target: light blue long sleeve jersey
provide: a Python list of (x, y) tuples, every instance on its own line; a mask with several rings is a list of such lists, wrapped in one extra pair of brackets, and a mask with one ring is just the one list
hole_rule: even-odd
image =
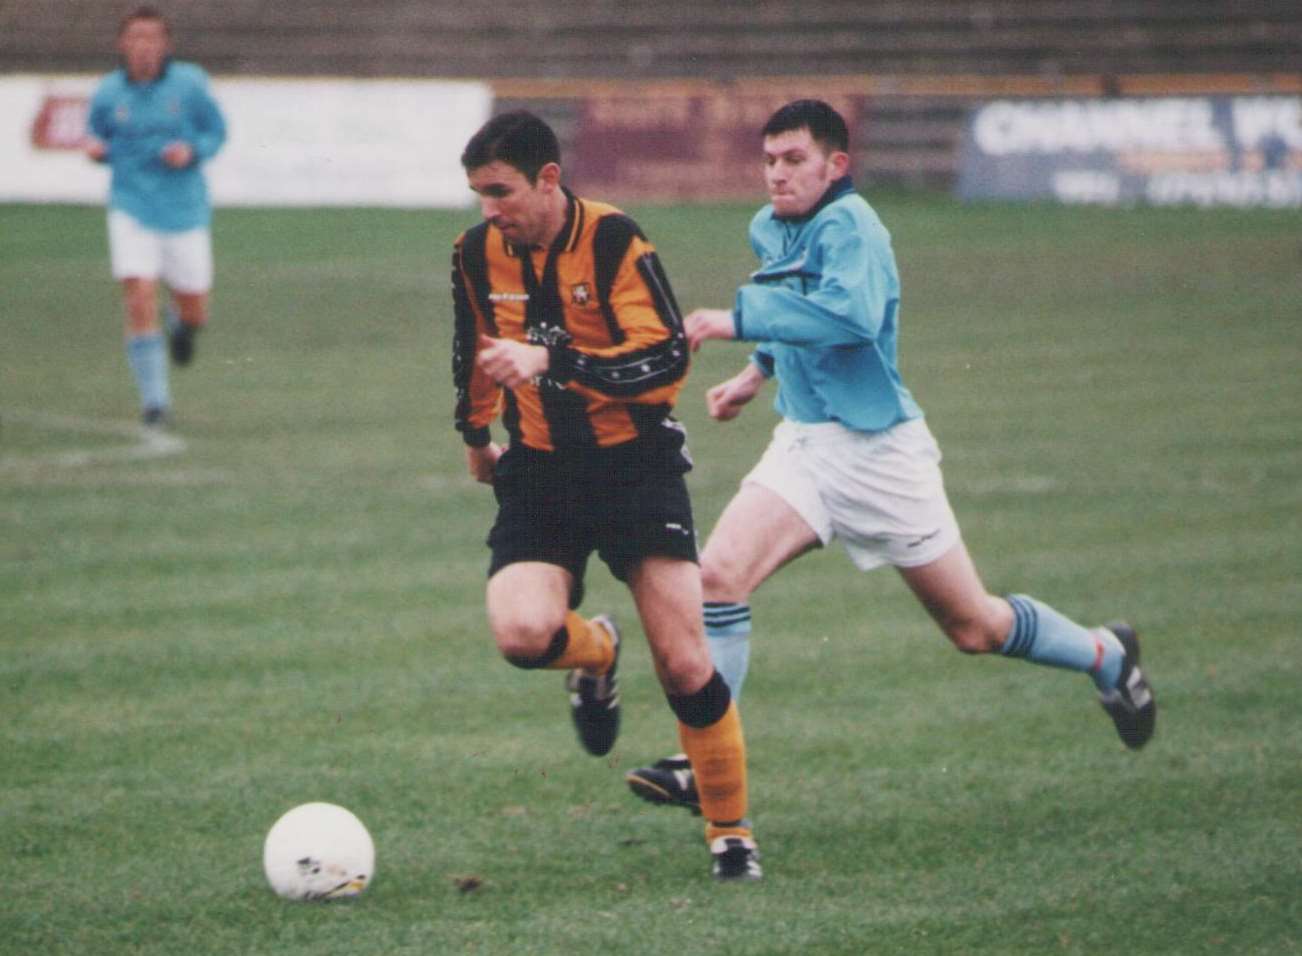
[[(210, 92), (208, 74), (196, 64), (169, 60), (158, 77), (149, 83), (132, 83), (123, 67), (104, 77), (92, 99), (89, 120), (90, 131), (109, 146), (106, 161), (111, 169), (109, 207), (126, 212), (147, 227), (159, 231), (181, 231), (209, 225), (212, 211), (201, 165), (218, 153), (226, 139), (226, 125), (221, 112)], [(191, 163), (180, 169), (169, 167), (162, 158), (164, 146), (177, 140), (189, 143), (195, 155)]]
[(802, 218), (777, 218), (768, 204), (751, 221), (748, 237), (761, 265), (737, 294), (733, 314), (737, 339), (761, 343), (751, 358), (763, 373), (780, 381), (774, 407), (784, 418), (804, 423), (838, 422), (851, 429), (875, 433), (924, 414), (902, 382), (896, 362), (900, 285), (889, 233), (847, 176), (833, 183), (815, 207)]

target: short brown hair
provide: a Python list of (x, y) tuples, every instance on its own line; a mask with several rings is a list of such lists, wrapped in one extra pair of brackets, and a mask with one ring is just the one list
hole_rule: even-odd
[(162, 24), (165, 34), (170, 35), (170, 27), (167, 19), (157, 7), (148, 4), (138, 6), (123, 16), (120, 22), (118, 34), (120, 37), (132, 23), (138, 20), (155, 20)]
[(777, 110), (769, 119), (762, 131), (762, 137), (775, 136), (785, 132), (803, 129), (808, 129), (812, 139), (828, 151), (848, 152), (849, 146), (848, 130), (844, 118), (828, 103), (815, 99), (801, 99), (789, 103)]
[(535, 183), (542, 167), (550, 163), (560, 163), (560, 150), (557, 137), (549, 125), (537, 116), (525, 110), (516, 110), (495, 116), (482, 126), (467, 144), (461, 158), (461, 164), (467, 172), (500, 160), (521, 172), (531, 184)]

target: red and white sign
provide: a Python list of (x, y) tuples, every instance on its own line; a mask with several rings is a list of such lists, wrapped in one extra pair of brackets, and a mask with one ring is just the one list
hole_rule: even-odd
[[(491, 114), (492, 90), (483, 83), (433, 80), (215, 79), (212, 87), (228, 124), (228, 142), (206, 170), (216, 205), (317, 206), (466, 207), (473, 201), (458, 159), (463, 145)], [(103, 202), (107, 194), (108, 169), (85, 158), (80, 149), (97, 76), (0, 76), (0, 202)]]
[(31, 127), (31, 144), (37, 149), (64, 150), (81, 150), (88, 120), (89, 100), (86, 96), (77, 94), (51, 94), (44, 97)]

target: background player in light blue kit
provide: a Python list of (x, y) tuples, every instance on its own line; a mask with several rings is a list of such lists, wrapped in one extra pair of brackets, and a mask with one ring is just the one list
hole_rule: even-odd
[[(1155, 726), (1155, 700), (1139, 665), (1139, 640), (1129, 624), (1085, 628), (1025, 594), (999, 597), (987, 593), (968, 554), (942, 484), (939, 449), (897, 367), (900, 286), (889, 233), (850, 181), (847, 124), (824, 102), (800, 99), (775, 112), (763, 130), (765, 176), (771, 202), (752, 219), (749, 238), (760, 264), (729, 309), (697, 309), (684, 323), (693, 349), (710, 339), (738, 339), (758, 343), (745, 369), (707, 392), (708, 412), (719, 421), (733, 419), (771, 377), (779, 381), (775, 406), (782, 417), (769, 446), (720, 517), (701, 556), (707, 634), (716, 667), (737, 696), (749, 661), (750, 594), (788, 561), (839, 537), (860, 570), (892, 564), (959, 651), (994, 653), (1088, 673), (1123, 742), (1134, 750), (1146, 744)], [(632, 790), (650, 801), (696, 807), (696, 791), (691, 766), (680, 754), (626, 775)]]
[[(167, 350), (178, 365), (186, 365), (193, 356), (195, 334), (207, 321), (213, 270), (210, 233), (211, 207), (201, 166), (218, 152), (227, 136), (223, 116), (209, 89), (208, 74), (194, 64), (172, 60), (170, 30), (161, 12), (144, 5), (123, 18), (116, 43), (123, 65), (102, 80), (91, 102), (86, 153), (111, 167), (108, 225), (112, 274), (121, 283), (126, 313), (126, 346), (128, 359), (139, 390), (143, 422), (161, 425), (170, 408)], [(168, 310), (169, 341), (165, 343), (159, 320), (158, 284), (161, 278), (172, 294)]]

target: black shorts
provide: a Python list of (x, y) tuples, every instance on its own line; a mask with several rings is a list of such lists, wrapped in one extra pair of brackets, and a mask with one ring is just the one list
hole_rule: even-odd
[(492, 552), (489, 577), (508, 564), (535, 560), (567, 568), (574, 578), (571, 606), (576, 608), (582, 597), (582, 584), (588, 558), (595, 549), (617, 579), (625, 582), (630, 571), (647, 556), (663, 556), (697, 562), (696, 536), (684, 474), (691, 466), (679, 439), (675, 442), (632, 442), (614, 449), (598, 449), (581, 457), (568, 458), (519, 446), (510, 447), (497, 462), (492, 485), (500, 508), (487, 540)]

